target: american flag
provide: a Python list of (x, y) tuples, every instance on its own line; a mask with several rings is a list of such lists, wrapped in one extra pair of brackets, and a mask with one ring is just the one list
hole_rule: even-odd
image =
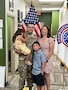
[(38, 16), (37, 15), (37, 14), (33, 5), (31, 5), (29, 11), (26, 16), (22, 23), (22, 29), (25, 31), (27, 31), (27, 28), (26, 28), (28, 24), (29, 23), (33, 23), (35, 26), (34, 32), (39, 38), (40, 34), (40, 31), (41, 27)]

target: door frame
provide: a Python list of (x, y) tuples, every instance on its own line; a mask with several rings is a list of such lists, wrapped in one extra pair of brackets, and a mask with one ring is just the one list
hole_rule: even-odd
[[(8, 17), (12, 18), (12, 22), (11, 35), (11, 39), (13, 35), (15, 30), (15, 16), (9, 15), (7, 15), (7, 17), (6, 22), (7, 20), (6, 25), (6, 81), (7, 83), (9, 79), (8, 70)], [(15, 53), (14, 55), (12, 49), (11, 52), (11, 73), (14, 74), (15, 72)]]

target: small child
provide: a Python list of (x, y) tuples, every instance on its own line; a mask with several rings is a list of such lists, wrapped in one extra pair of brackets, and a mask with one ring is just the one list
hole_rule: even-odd
[(29, 65), (33, 65), (32, 64), (29, 60), (31, 51), (30, 50), (26, 45), (27, 44), (25, 44), (27, 40), (24, 32), (22, 29), (20, 29), (16, 31), (12, 39), (12, 40), (14, 44), (14, 46), (16, 50), (20, 50), (22, 54), (26, 55), (26, 59), (25, 64)]
[(33, 57), (33, 63), (32, 70), (32, 74), (33, 84), (34, 82), (37, 86), (37, 90), (45, 90), (45, 84), (44, 79), (45, 81), (44, 77), (44, 73), (46, 61), (46, 58), (40, 47), (40, 45), (38, 41), (37, 41), (33, 43), (33, 52), (34, 50)]

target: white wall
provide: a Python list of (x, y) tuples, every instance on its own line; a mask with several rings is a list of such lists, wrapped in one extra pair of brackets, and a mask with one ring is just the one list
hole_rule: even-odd
[[(25, 8), (26, 6), (28, 11), (29, 9), (27, 8), (29, 8), (25, 2), (23, 1), (25, 0), (14, 0), (14, 12), (11, 12), (9, 9), (9, 0), (5, 0), (5, 17), (6, 21), (5, 19), (6, 23), (5, 21), (6, 25), (5, 28), (7, 29), (5, 30), (6, 36), (6, 82), (8, 79), (7, 75), (8, 77), (8, 66), (7, 68), (8, 64), (8, 43), (7, 39), (8, 41), (7, 28), (7, 17), (9, 16), (14, 18), (14, 33), (17, 29), (17, 10), (19, 10), (23, 12), (23, 19), (25, 16)], [(14, 67), (15, 71), (18, 67), (18, 57), (15, 53), (15, 59), (14, 64), (15, 62), (15, 69)]]
[(9, 9), (9, 0), (6, 0), (6, 14), (11, 15), (9, 16), (15, 17), (15, 30), (17, 30), (17, 10), (19, 10), (23, 12), (23, 18), (25, 18), (25, 6), (27, 6), (27, 11), (29, 7), (27, 5), (24, 1), (25, 0), (14, 0), (14, 12), (11, 12)]
[(59, 25), (60, 25), (65, 15), (67, 8), (67, 0), (65, 0), (63, 6), (60, 8), (59, 13)]

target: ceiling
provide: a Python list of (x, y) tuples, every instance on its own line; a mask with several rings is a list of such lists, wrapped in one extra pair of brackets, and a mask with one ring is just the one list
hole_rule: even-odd
[[(49, 9), (56, 8), (54, 9), (61, 8), (64, 2), (64, 0), (58, 1), (60, 0), (56, 1), (58, 0), (49, 0), (51, 1), (46, 0), (43, 2), (39, 2), (39, 0), (24, 0), (28, 5), (29, 7), (31, 5), (31, 1), (33, 1), (33, 4), (37, 12), (38, 11), (44, 12), (48, 11), (48, 12), (53, 10), (47, 10)], [(46, 8), (47, 9), (43, 11), (42, 8)], [(44, 0), (42, 0), (42, 1), (43, 1)]]

